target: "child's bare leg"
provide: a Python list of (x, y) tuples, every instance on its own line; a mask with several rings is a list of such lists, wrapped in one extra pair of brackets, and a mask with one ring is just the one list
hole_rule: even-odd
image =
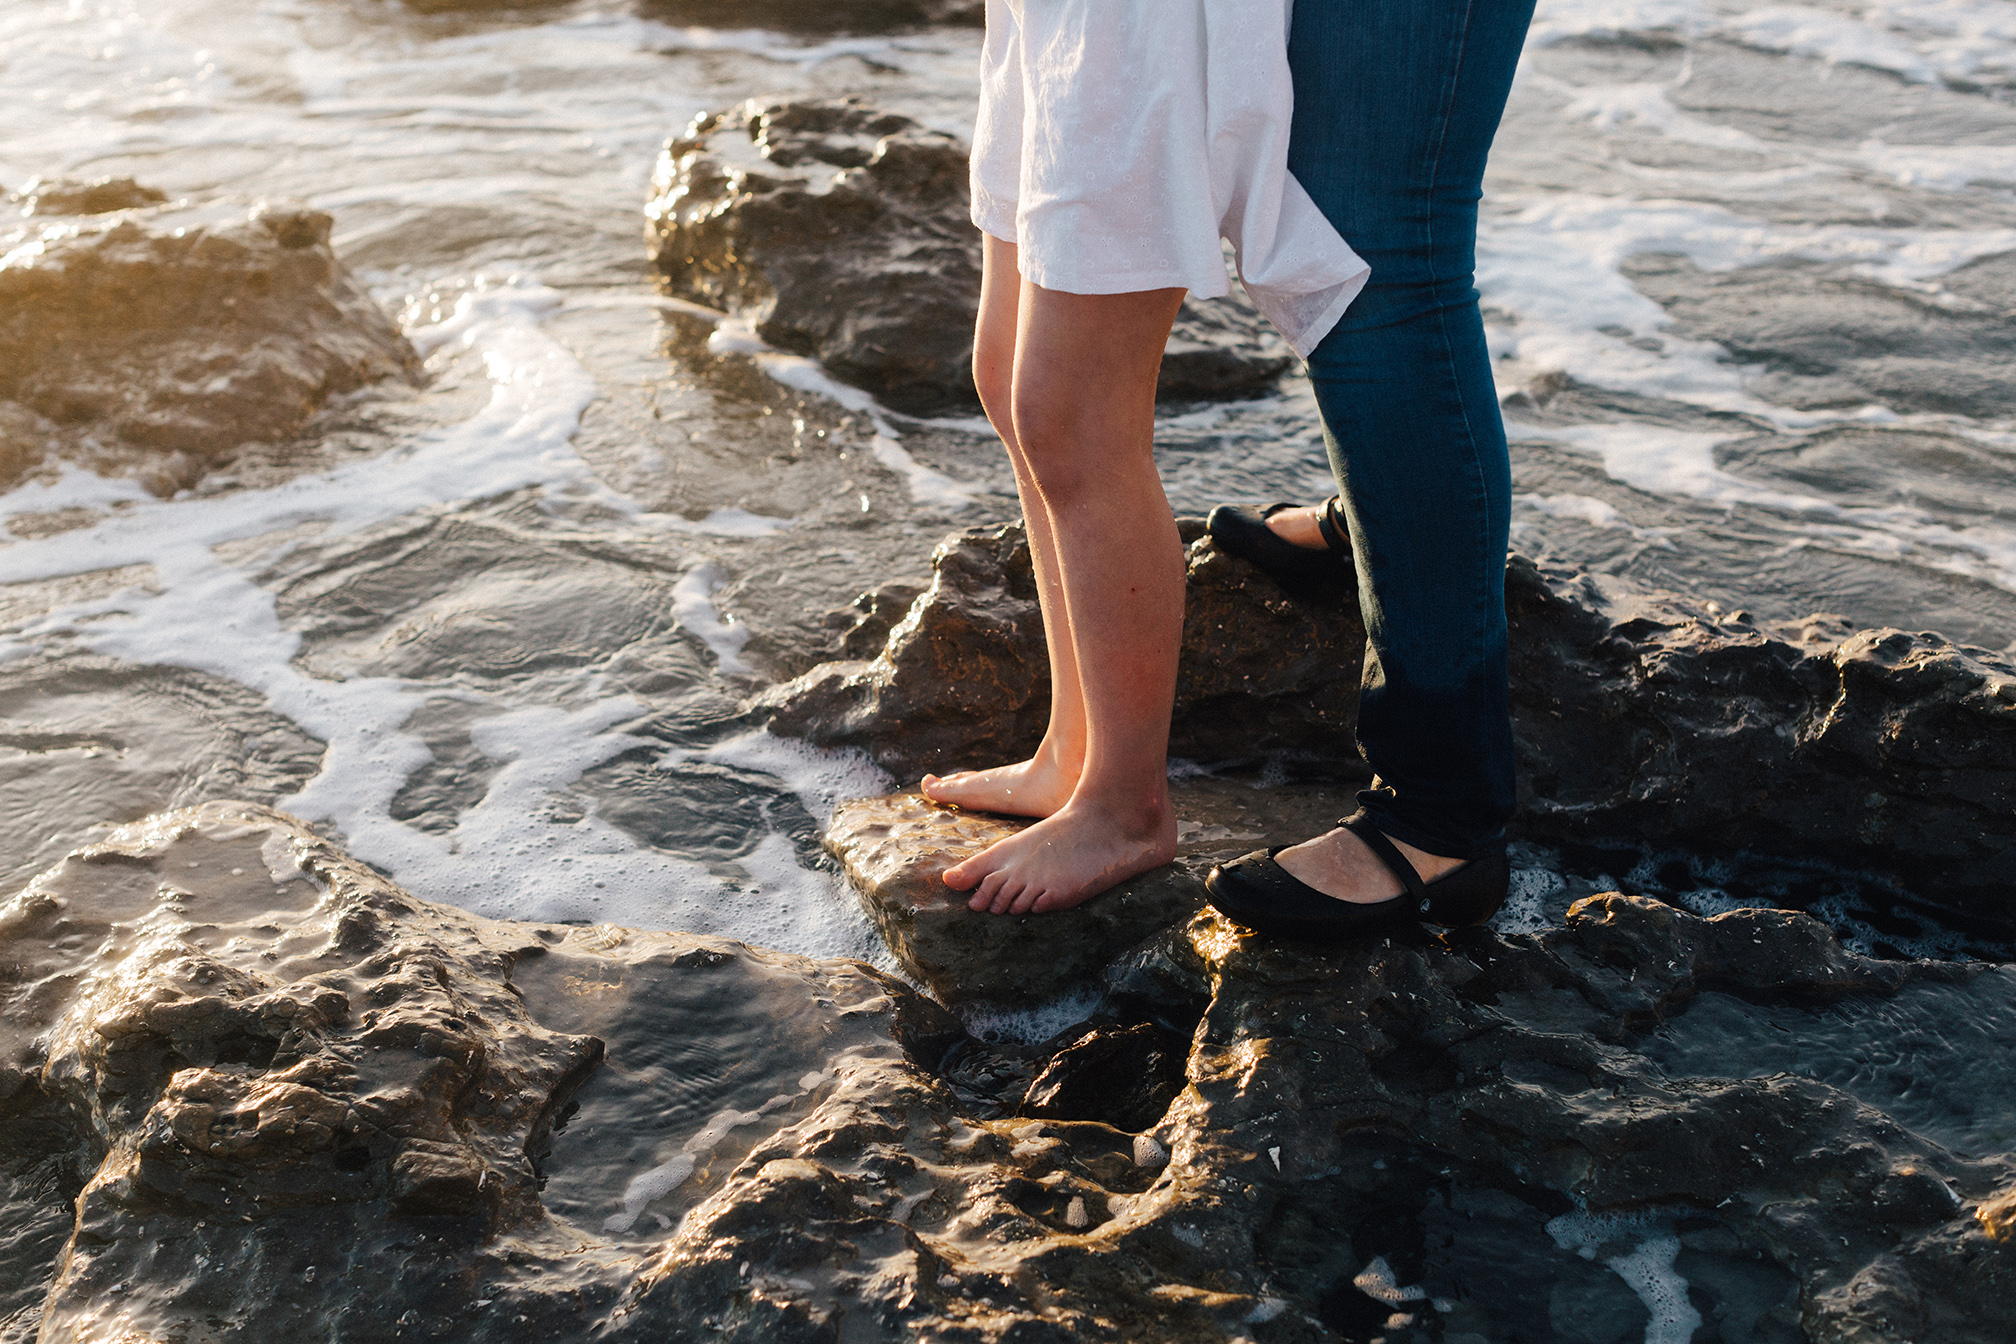
[(1086, 734), (1084, 704), (1058, 572), (1056, 545), (1049, 517), (1015, 433), (1011, 401), (1021, 282), (1014, 244), (983, 235), (983, 284), (974, 355), (974, 376), (981, 399), (1010, 456), (1022, 505), (1044, 617), (1052, 687), (1050, 719), (1043, 741), (1031, 759), (991, 768), (963, 771), (944, 777), (925, 775), (922, 791), (934, 800), (976, 810), (1044, 817), (1062, 809), (1076, 786), (1085, 756)]
[(1153, 460), (1154, 392), (1160, 359), (1182, 290), (1090, 296), (1045, 290), (1023, 283), (1012, 393), (1014, 436), (1050, 525), (1069, 636), (1083, 698), (1086, 733), (1083, 769), (1067, 803), (1047, 818), (945, 872), (947, 885), (972, 892), (972, 908), (1018, 913), (1066, 908), (1173, 857), (1176, 833), (1166, 783), (1166, 753), (1184, 601), (1182, 549)]

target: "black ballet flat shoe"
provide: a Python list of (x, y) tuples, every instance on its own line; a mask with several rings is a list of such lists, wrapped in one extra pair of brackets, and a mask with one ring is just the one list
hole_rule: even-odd
[(1362, 839), (1405, 886), (1404, 894), (1376, 903), (1356, 903), (1335, 899), (1299, 881), (1275, 861), (1284, 846), (1252, 853), (1213, 868), (1204, 882), (1210, 904), (1233, 922), (1259, 932), (1310, 941), (1331, 942), (1384, 932), (1415, 922), (1454, 927), (1481, 924), (1501, 907), (1509, 890), (1509, 861), (1503, 852), (1471, 860), (1434, 881), (1424, 883), (1410, 861), (1361, 813), (1338, 823)]
[(1238, 506), (1219, 505), (1207, 516), (1207, 532), (1221, 549), (1253, 563), (1279, 582), (1289, 586), (1352, 581), (1355, 573), (1348, 533), (1338, 497), (1332, 496), (1325, 504), (1317, 522), (1327, 545), (1324, 549), (1299, 546), (1280, 538), (1265, 522), (1277, 512), (1298, 506), (1281, 501), (1258, 512)]

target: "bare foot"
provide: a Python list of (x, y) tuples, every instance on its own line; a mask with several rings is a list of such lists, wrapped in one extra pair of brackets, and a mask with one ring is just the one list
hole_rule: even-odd
[[(1310, 841), (1283, 849), (1275, 859), (1294, 878), (1332, 898), (1354, 903), (1375, 903), (1403, 893), (1404, 885), (1356, 834), (1340, 826)], [(1432, 855), (1396, 839), (1392, 842), (1411, 863), (1425, 884), (1465, 864), (1464, 860)]]
[(1048, 817), (1064, 808), (1078, 782), (1078, 770), (1065, 768), (1039, 754), (1035, 759), (982, 770), (960, 771), (945, 777), (928, 774), (923, 777), (919, 788), (932, 801), (971, 810), (1021, 816)]
[(944, 873), (944, 882), (954, 890), (973, 891), (968, 908), (998, 914), (1043, 913), (1071, 908), (1133, 876), (1170, 862), (1175, 855), (1176, 831), (1174, 814), (1165, 801), (1150, 814), (1129, 821), (1090, 802), (1072, 801), (1045, 820), (999, 842)]

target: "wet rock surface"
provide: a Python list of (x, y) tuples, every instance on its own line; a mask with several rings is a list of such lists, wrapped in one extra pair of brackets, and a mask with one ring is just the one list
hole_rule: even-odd
[(1218, 858), (1319, 833), (1355, 807), (1350, 789), (1306, 784), (1291, 790), (1257, 790), (1248, 785), (1195, 776), (1172, 783), (1172, 805), (1178, 818), (1178, 860), (1069, 911), (1021, 917), (974, 913), (942, 880), (944, 869), (1030, 824), (1028, 820), (941, 807), (916, 792), (842, 802), (826, 827), (824, 840), (903, 968), (944, 1002), (1022, 1007), (1081, 996), (1095, 984), (1101, 969), (1154, 933), (1188, 918), (1205, 903), (1201, 877)]
[[(1674, 845), (1727, 854), (1745, 850), (1879, 868), (1931, 903), (2007, 920), (2007, 894), (2016, 888), (2016, 662), (1928, 634), (1852, 629), (1833, 617), (1776, 627), (1670, 594), (1637, 592), (1614, 580), (1550, 571), (1515, 555), (1507, 572), (1514, 727), (1522, 758), (1519, 833), (1536, 838)], [(758, 697), (777, 733), (866, 750), (897, 776), (1019, 759), (1039, 741), (1048, 701), (1040, 618), (1020, 531), (1012, 525), (952, 536), (935, 553), (933, 583), (894, 627), (876, 660), (831, 662)], [(1351, 736), (1363, 639), (1352, 588), (1289, 595), (1255, 569), (1219, 551), (1187, 523), (1189, 595), (1171, 754), (1220, 763), (1279, 753), (1323, 762), (1347, 779), (1363, 777)]]
[(157, 205), (161, 194), (125, 181), (33, 184), (21, 194), (31, 218), (0, 238), (0, 484), (12, 484), (47, 459), (71, 460), (104, 474), (134, 476), (158, 494), (173, 494), (246, 445), (286, 442), (331, 398), (389, 378), (417, 378), (419, 358), (387, 314), (349, 278), (329, 247), (330, 216), (294, 204)]
[[(825, 664), (756, 698), (775, 732), (829, 746), (859, 747), (900, 778), (1019, 759), (1038, 743), (1048, 714), (1048, 672), (1033, 571), (1021, 525), (1016, 523), (953, 534), (933, 554), (931, 583), (892, 627), (877, 657)], [(1351, 736), (1364, 635), (1354, 603), (1328, 592), (1298, 600), (1209, 544), (1200, 544), (1202, 522), (1187, 518), (1178, 525), (1190, 547), (1186, 561), (1188, 594), (1171, 744), (1172, 756), (1215, 762), (1289, 749), (1356, 759)], [(846, 638), (849, 650), (868, 644), (884, 604), (870, 595)]]
[[(969, 367), (981, 269), (981, 237), (969, 221), (967, 148), (956, 138), (852, 100), (767, 103), (755, 101), (702, 117), (664, 147), (655, 170), (646, 215), (652, 260), (672, 294), (742, 317), (769, 345), (818, 359), (838, 379), (866, 388), (898, 411), (924, 413), (977, 404)], [(1165, 355), (1159, 390), (1165, 397), (1235, 397), (1261, 391), (1292, 362), (1292, 352), (1241, 296), (1185, 303)]]
[[(0, 910), (0, 1251), (11, 1271), (5, 1338), (170, 1340), (199, 1328), (295, 1339), (471, 1338), (502, 1330), (548, 1339), (946, 1339), (1543, 1341), (1642, 1338), (1648, 1325), (1729, 1344), (1999, 1338), (1998, 1305), (2016, 1283), (2007, 1089), (1984, 1092), (1971, 1126), (1927, 1137), (1922, 1088), (1968, 1081), (1886, 1071), (1876, 1023), (1936, 1038), (1963, 1005), (1998, 1034), (1965, 1067), (2009, 1075), (2016, 986), (2001, 966), (1876, 962), (1844, 951), (1820, 922), (1786, 911), (1744, 911), (1708, 920), (1617, 893), (1581, 901), (1541, 933), (1398, 937), (1324, 952), (1261, 942), (1204, 913), (1179, 920), (1105, 968), (1096, 1018), (1034, 1048), (974, 1040), (945, 1010), (859, 963), (810, 961), (692, 935), (488, 921), (411, 897), (284, 816), (242, 804), (155, 817), (63, 861)], [(1788, 1071), (1767, 1051), (1689, 1030), (1690, 1017), (1732, 997), (1754, 1015), (1831, 1013), (1866, 1030), (1815, 1042)]]
[(841, 803), (827, 831), (826, 843), (858, 890), (888, 945), (901, 963), (942, 999), (1027, 1005), (1082, 991), (1111, 959), (1166, 926), (1184, 920), (1204, 903), (1201, 874), (1174, 864), (1124, 883), (1100, 899), (1057, 914), (998, 917), (969, 911), (966, 894), (950, 890), (941, 879), (944, 870), (1029, 824), (1025, 821), (941, 808), (917, 793)]

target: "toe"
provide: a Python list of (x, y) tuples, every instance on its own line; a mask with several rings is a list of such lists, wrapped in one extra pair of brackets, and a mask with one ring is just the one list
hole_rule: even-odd
[(1004, 873), (996, 871), (988, 874), (977, 884), (969, 901), (969, 908), (978, 911), (985, 911), (992, 906), (1002, 885), (1007, 879)]
[(1025, 888), (1025, 883), (1008, 877), (994, 892), (991, 907), (992, 914), (1008, 914), (1013, 908), (1015, 901)]
[(977, 858), (948, 867), (942, 875), (943, 882), (951, 889), (961, 891), (971, 891), (986, 875), (985, 870), (976, 865)]

